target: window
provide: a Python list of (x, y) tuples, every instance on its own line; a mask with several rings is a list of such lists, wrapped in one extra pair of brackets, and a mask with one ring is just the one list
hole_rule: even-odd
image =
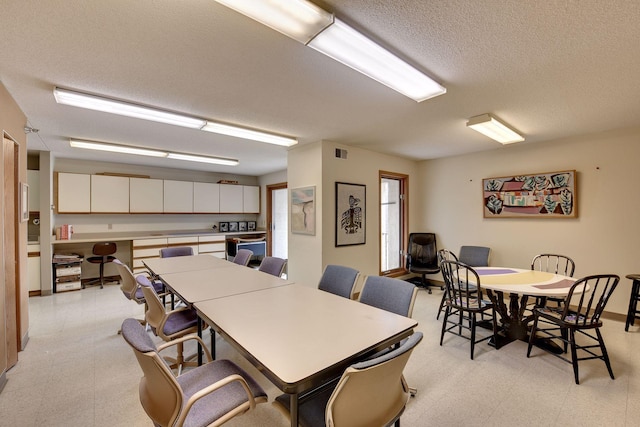
[(404, 250), (406, 238), (407, 220), (406, 216), (408, 176), (394, 173), (380, 171), (380, 272), (384, 275), (399, 275), (404, 273)]

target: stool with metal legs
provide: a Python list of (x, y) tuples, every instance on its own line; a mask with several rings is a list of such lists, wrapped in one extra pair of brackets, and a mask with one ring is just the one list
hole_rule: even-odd
[(629, 304), (625, 327), (625, 331), (628, 331), (629, 327), (634, 325), (635, 319), (640, 319), (640, 310), (638, 310), (637, 305), (640, 300), (640, 274), (630, 274), (625, 277), (632, 280), (632, 289)]

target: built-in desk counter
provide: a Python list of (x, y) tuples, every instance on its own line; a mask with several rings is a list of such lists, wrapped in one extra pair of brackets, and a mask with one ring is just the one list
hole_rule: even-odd
[[(221, 233), (208, 229), (203, 230), (142, 231), (94, 233), (74, 233), (70, 240), (53, 240), (54, 251), (64, 251), (64, 245), (83, 243), (91, 244), (105, 241), (122, 242), (124, 246), (131, 246), (130, 257), (131, 263), (134, 274), (144, 271), (143, 259), (158, 258), (160, 249), (175, 246), (189, 246), (193, 248), (194, 254), (209, 254), (222, 258), (226, 257), (226, 238), (230, 236), (252, 236), (259, 237), (265, 235), (265, 231), (240, 232), (232, 233)], [(88, 246), (88, 251), (92, 250)]]

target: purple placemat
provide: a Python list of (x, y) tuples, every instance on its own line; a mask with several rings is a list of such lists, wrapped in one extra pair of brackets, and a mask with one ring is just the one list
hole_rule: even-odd
[(483, 270), (485, 269), (481, 270), (476, 270), (476, 271), (479, 276), (488, 275), (494, 275), (509, 274), (516, 273), (518, 272), (512, 269), (489, 269)]
[(557, 282), (543, 285), (533, 285), (533, 287), (540, 289), (554, 289), (567, 288), (571, 286), (575, 283), (575, 280), (569, 279), (564, 279)]

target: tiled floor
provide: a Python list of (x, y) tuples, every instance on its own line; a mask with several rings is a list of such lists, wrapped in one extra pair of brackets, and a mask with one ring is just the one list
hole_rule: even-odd
[[(418, 395), (411, 399), (402, 418), (403, 426), (623, 426), (640, 426), (640, 326), (624, 333), (624, 324), (606, 319), (603, 331), (616, 378), (611, 381), (601, 361), (583, 361), (580, 366), (581, 385), (574, 384), (571, 366), (535, 348), (530, 359), (526, 359), (526, 343), (514, 342), (497, 351), (484, 343), (477, 346), (475, 361), (469, 360), (469, 342), (448, 334), (442, 347), (438, 345), (440, 324), (434, 317), (442, 293), (435, 289), (432, 295), (420, 290), (413, 313), (426, 337), (413, 353), (405, 372), (408, 383), (418, 388)], [(19, 354), (19, 363), (7, 373), (8, 383), (0, 395), (0, 426), (151, 426), (138, 400), (138, 382), (141, 374), (133, 353), (116, 331), (125, 317), (142, 317), (143, 308), (124, 298), (116, 284), (101, 289), (94, 287), (83, 290), (30, 299), (30, 340), (26, 349)], [(288, 426), (288, 421), (273, 404), (267, 403), (227, 424), (231, 426)], [(271, 402), (279, 391), (218, 337), (218, 357), (233, 359), (247, 369), (266, 388)]]

